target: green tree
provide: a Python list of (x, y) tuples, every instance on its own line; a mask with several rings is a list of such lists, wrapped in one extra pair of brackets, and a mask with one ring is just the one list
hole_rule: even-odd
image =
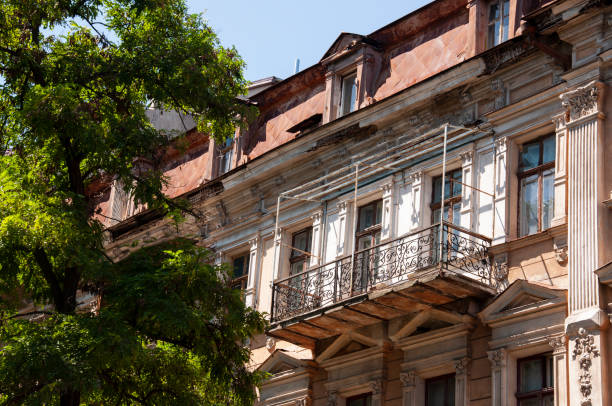
[[(243, 346), (245, 339), (264, 328), (262, 315), (244, 307), (239, 293), (229, 288), (227, 269), (213, 266), (207, 253), (186, 239), (142, 250), (119, 262), (112, 261), (103, 250), (103, 224), (93, 219), (96, 205), (95, 185), (117, 179), (139, 204), (176, 214), (187, 208), (163, 195), (162, 151), (176, 141), (151, 126), (144, 113), (152, 101), (195, 117), (199, 128), (222, 140), (231, 135), (240, 118), (249, 115), (248, 107), (236, 98), (247, 89), (242, 73), (244, 63), (233, 49), (223, 48), (200, 15), (189, 15), (183, 0), (0, 0), (0, 404), (225, 404), (246, 404), (253, 401), (253, 387), (262, 378), (244, 368), (250, 353)], [(94, 312), (78, 312), (79, 298), (88, 293), (99, 303)], [(31, 301), (38, 307), (29, 315), (18, 313)], [(147, 167), (137, 165), (145, 159)]]

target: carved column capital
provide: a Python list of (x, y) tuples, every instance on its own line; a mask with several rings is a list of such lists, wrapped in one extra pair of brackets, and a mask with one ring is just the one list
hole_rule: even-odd
[(568, 124), (582, 118), (601, 111), (601, 105), (603, 98), (603, 83), (597, 81), (593, 81), (586, 85), (560, 95), (562, 105), (566, 111), (565, 119)]
[(373, 396), (380, 395), (382, 392), (382, 384), (383, 386), (382, 380), (379, 379), (369, 382), (369, 386), (372, 394)]
[(469, 365), (471, 360), (467, 357), (465, 357), (454, 361), (454, 368), (455, 366), (456, 375), (461, 375), (468, 374), (469, 372)]
[(248, 241), (250, 249), (250, 251), (253, 251), (257, 249), (258, 244), (259, 236), (256, 236)]
[(278, 227), (275, 234), (274, 238), (275, 242), (276, 245), (280, 245), (281, 243), (283, 231), (284, 230), (280, 227)]
[(347, 201), (341, 201), (337, 203), (337, 207), (340, 212), (345, 212), (347, 211), (348, 205)]
[(553, 354), (558, 354), (567, 352), (566, 351), (566, 336), (564, 335), (559, 335), (557, 336), (551, 336), (547, 339), (549, 344), (553, 349)]
[(389, 182), (384, 184), (380, 186), (383, 196), (383, 198), (388, 197), (391, 195), (393, 187), (393, 182)]
[(492, 365), (492, 367), (497, 368), (501, 368), (505, 366), (506, 360), (506, 356), (507, 354), (505, 349), (502, 348), (500, 349), (489, 351), (487, 351), (487, 355)]
[(417, 376), (416, 371), (407, 371), (409, 372), (404, 372), (400, 373), (400, 380), (403, 388), (412, 388), (416, 386), (416, 380)]
[(416, 183), (420, 183), (422, 179), (423, 173), (422, 171), (411, 172), (407, 177), (407, 180), (411, 183), (415, 184)]
[(313, 221), (313, 225), (317, 225), (320, 224), (322, 216), (322, 211), (320, 210), (318, 210), (312, 214), (311, 217)]
[(464, 166), (472, 164), (473, 154), (474, 154), (473, 150), (468, 150), (470, 151), (461, 152), (459, 155), (462, 162), (463, 167)]
[(507, 144), (507, 137), (503, 136), (501, 137), (499, 137), (494, 140), (495, 147), (498, 152), (498, 153), (504, 151), (505, 151)]

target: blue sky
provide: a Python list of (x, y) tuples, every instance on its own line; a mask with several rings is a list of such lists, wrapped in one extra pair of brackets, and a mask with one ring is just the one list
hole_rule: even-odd
[(303, 69), (317, 62), (341, 32), (353, 32), (359, 34), (368, 34), (426, 4), (430, 0), (389, 0), (380, 2), (360, 0), (302, 0), (298, 1), (264, 0), (258, 1), (236, 0), (187, 0), (191, 12), (198, 13), (204, 12), (204, 17), (219, 36), (223, 45), (227, 46), (234, 45), (247, 64), (245, 76), (251, 81), (274, 75), (283, 78), (293, 75), (295, 59), (300, 58), (300, 68)]

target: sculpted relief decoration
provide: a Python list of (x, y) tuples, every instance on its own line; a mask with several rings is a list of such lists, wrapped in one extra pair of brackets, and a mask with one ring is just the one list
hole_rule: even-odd
[(601, 90), (598, 82), (593, 81), (585, 86), (561, 95), (562, 105), (566, 112), (566, 121), (571, 122), (586, 116), (598, 112), (598, 103)]
[(579, 381), (582, 398), (579, 406), (591, 406), (591, 398), (592, 384), (591, 380), (592, 376), (590, 371), (592, 363), (592, 359), (599, 356), (599, 351), (594, 344), (594, 337), (588, 333), (583, 327), (578, 330), (578, 336), (574, 339), (575, 345), (572, 354), (572, 360), (578, 360), (580, 370)]

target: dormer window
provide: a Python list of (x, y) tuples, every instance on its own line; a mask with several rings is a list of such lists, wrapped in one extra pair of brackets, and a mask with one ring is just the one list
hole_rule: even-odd
[(218, 176), (223, 175), (231, 170), (233, 149), (233, 138), (227, 138), (222, 146), (219, 147), (219, 165)]
[(488, 19), (488, 25), (487, 48), (491, 48), (498, 45), (508, 39), (509, 31), (509, 16), (510, 4), (509, 0), (496, 0), (490, 3), (489, 2)]
[(342, 77), (341, 86), (341, 97), (339, 109), (339, 117), (343, 116), (350, 113), (354, 111), (356, 107), (357, 95), (357, 76), (355, 71), (351, 73)]

